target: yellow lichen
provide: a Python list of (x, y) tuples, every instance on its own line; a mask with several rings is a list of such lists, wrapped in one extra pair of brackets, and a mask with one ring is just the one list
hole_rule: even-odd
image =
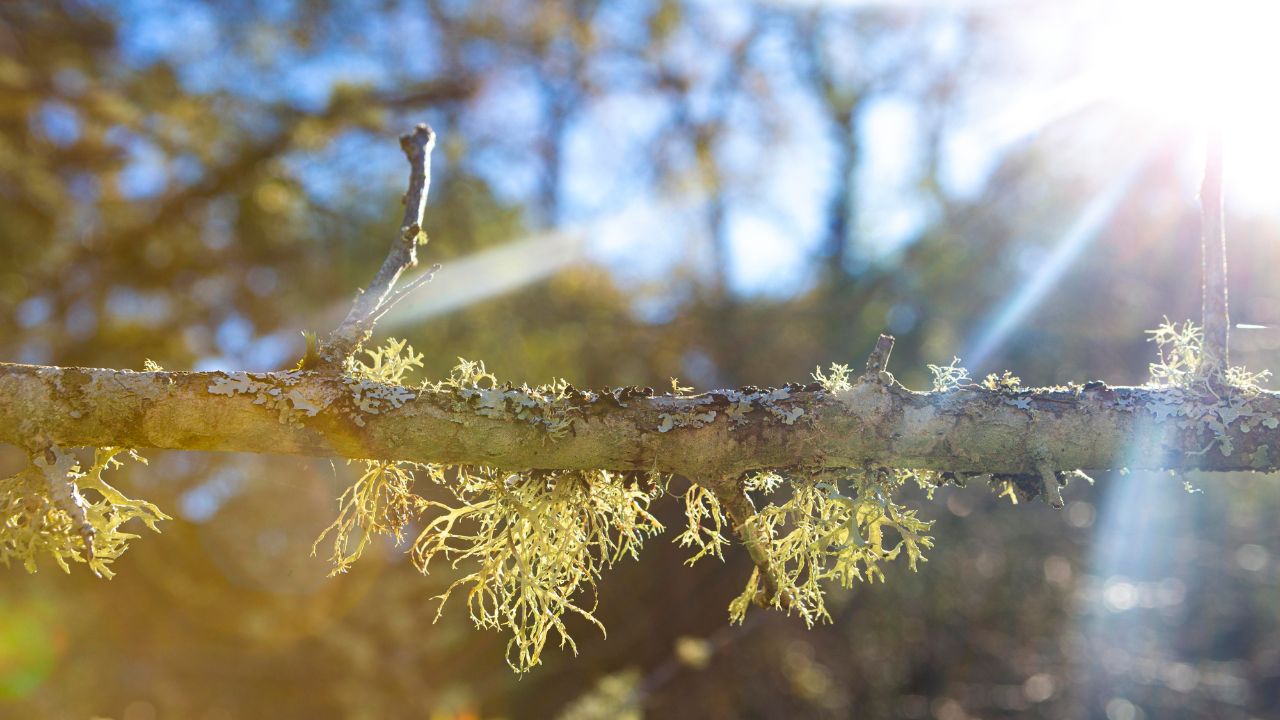
[[(770, 602), (777, 608), (796, 613), (810, 626), (819, 621), (831, 621), (825, 602), (825, 584), (833, 581), (846, 588), (856, 580), (885, 579), (880, 565), (905, 553), (912, 571), (923, 558), (923, 551), (932, 546), (932, 539), (922, 534), (932, 524), (918, 519), (915, 512), (895, 503), (892, 496), (908, 475), (883, 471), (847, 472), (843, 478), (854, 492), (848, 497), (840, 491), (840, 478), (828, 472), (820, 478), (803, 476), (790, 479), (791, 495), (783, 503), (770, 503), (746, 521), (752, 536), (761, 542), (766, 572), (779, 587)], [(730, 605), (730, 619), (741, 623), (750, 604), (756, 601), (763, 588), (762, 567), (756, 566), (743, 591)], [(897, 533), (897, 544), (886, 537), (886, 530)]]
[(710, 556), (723, 560), (723, 548), (730, 543), (724, 534), (725, 519), (719, 502), (711, 491), (699, 484), (691, 483), (683, 497), (687, 526), (684, 532), (675, 539), (680, 546), (697, 548), (697, 552), (684, 562), (688, 565), (692, 565), (703, 557)]
[(471, 619), (479, 628), (507, 630), (512, 636), (508, 644), (508, 663), (523, 673), (541, 662), (541, 654), (553, 630), (561, 647), (577, 648), (564, 623), (565, 614), (574, 613), (605, 631), (593, 614), (595, 585), (603, 570), (625, 556), (635, 557), (645, 537), (661, 531), (663, 526), (647, 511), (652, 496), (637, 482), (606, 471), (535, 473), (511, 473), (489, 468), (458, 468), (446, 485), (458, 500), (454, 505), (429, 500), (430, 507), (437, 511), (413, 544), (413, 563), (425, 574), (437, 556), (466, 573), (439, 596), (442, 611), (446, 601), (458, 588), (465, 588)]
[(333, 564), (331, 575), (345, 572), (359, 559), (370, 542), (377, 536), (391, 536), (398, 545), (403, 539), (403, 529), (427, 507), (427, 501), (412, 492), (416, 469), (438, 472), (438, 468), (415, 463), (363, 460), (365, 469), (360, 478), (339, 497), (339, 516), (315, 541), (312, 550), (313, 557), (323, 541), (332, 534), (332, 550), (329, 557)]
[[(0, 481), (0, 560), (7, 566), (12, 559), (20, 561), (28, 572), (37, 572), (39, 556), (49, 556), (65, 571), (69, 572), (71, 562), (86, 563), (95, 574), (109, 578), (115, 575), (109, 566), (124, 553), (130, 540), (140, 536), (122, 530), (122, 526), (135, 518), (157, 533), (156, 522), (170, 518), (151, 503), (129, 498), (102, 479), (102, 472), (121, 466), (120, 455), (145, 463), (134, 451), (122, 448), (96, 448), (93, 463), (85, 470), (78, 461), (56, 464), (66, 477), (48, 477), (34, 465)], [(74, 513), (52, 497), (50, 483), (62, 481), (68, 484), (68, 493), (81, 501)]]
[[(1158, 360), (1149, 364), (1149, 385), (1157, 387), (1188, 388), (1206, 382), (1206, 370), (1203, 366), (1203, 346), (1204, 340), (1202, 328), (1189, 320), (1180, 325), (1169, 321), (1166, 317), (1160, 326), (1146, 332), (1157, 346)], [(1256, 394), (1272, 374), (1267, 370), (1252, 372), (1239, 365), (1222, 370), (1222, 379), (1227, 386), (1237, 389), (1248, 395)]]
[[(334, 573), (348, 569), (377, 535), (400, 540), (410, 522), (422, 526), (410, 549), (412, 562), (425, 574), (443, 561), (460, 574), (439, 597), (441, 613), (451, 595), (464, 591), (470, 616), (477, 627), (509, 632), (508, 663), (520, 673), (539, 664), (548, 640), (577, 652), (564, 620), (574, 614), (605, 631), (593, 614), (596, 584), (606, 569), (625, 556), (636, 556), (644, 540), (664, 528), (649, 511), (650, 503), (664, 492), (669, 478), (658, 475), (637, 476), (601, 470), (506, 470), (488, 467), (452, 467), (366, 460), (365, 473), (340, 499), (340, 515), (317, 542), (332, 538)], [(884, 578), (880, 565), (905, 553), (913, 570), (932, 540), (922, 534), (930, 525), (893, 500), (894, 493), (910, 477), (925, 485), (934, 478), (907, 471), (880, 470), (781, 474), (762, 470), (743, 479), (743, 490), (768, 497), (789, 486), (788, 496), (751, 516), (737, 533), (752, 538), (751, 554), (758, 564), (743, 593), (729, 606), (732, 619), (740, 620), (762, 591), (761, 563), (778, 589), (773, 605), (800, 615), (808, 624), (827, 618), (824, 584), (833, 581), (848, 586), (855, 579)], [(568, 427), (581, 394), (562, 380), (536, 387), (503, 385), (479, 363), (461, 360), (447, 379), (423, 386), (453, 392), (459, 404), (482, 416), (515, 418), (545, 426), (552, 441)], [(709, 486), (693, 481), (683, 495), (687, 524), (675, 542), (694, 550), (689, 564), (709, 555), (723, 559), (729, 521), (717, 496)], [(398, 386), (422, 358), (401, 341), (393, 341), (347, 369), (357, 380)], [(790, 398), (785, 388), (729, 398), (748, 409), (757, 406), (788, 423), (800, 413), (778, 404)], [(848, 367), (834, 364), (829, 374), (817, 371), (814, 377), (833, 393), (851, 387)], [(420, 479), (453, 496), (451, 502), (413, 491)], [(673, 392), (688, 391), (673, 381)], [(841, 482), (852, 494), (841, 494)]]
[(822, 385), (825, 391), (832, 393), (846, 391), (852, 388), (851, 380), (852, 372), (850, 367), (844, 364), (832, 363), (828, 372), (824, 373), (818, 366), (812, 374), (813, 379)]

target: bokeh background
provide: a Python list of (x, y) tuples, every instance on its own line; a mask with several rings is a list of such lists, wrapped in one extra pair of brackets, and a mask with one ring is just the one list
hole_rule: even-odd
[[(330, 328), (381, 260), (396, 225), (406, 171), (394, 137), (421, 120), (438, 129), (425, 259), (445, 265), (437, 280), (379, 326), (422, 350), (433, 378), (465, 356), (516, 382), (565, 377), (578, 386), (668, 385), (671, 375), (699, 388), (804, 381), (817, 364), (863, 361), (879, 331), (898, 336), (891, 368), (908, 386), (927, 386), (927, 365), (960, 356), (975, 376), (1008, 368), (1033, 385), (1103, 378), (1115, 384), (1143, 382), (1153, 350), (1142, 330), (1199, 314), (1197, 186), (1205, 96), (1181, 71), (1209, 52), (1165, 4), (1131, 2), (758, 2), (695, 0), (388, 0), (376, 2), (7, 0), (0, 5), (0, 360), (140, 368), (147, 357), (170, 369), (277, 369), (302, 356), (301, 330)], [(742, 627), (728, 627), (726, 607), (751, 570), (743, 552), (688, 568), (670, 530), (603, 578), (599, 601), (608, 639), (576, 622), (579, 657), (549, 650), (543, 666), (519, 679), (504, 665), (504, 636), (472, 630), (461, 603), (434, 617), (449, 571), (422, 577), (388, 544), (335, 580), (309, 551), (354, 471), (339, 461), (151, 451), (151, 464), (116, 476), (120, 486), (176, 516), (133, 546), (109, 583), (83, 571), (0, 569), (0, 717), (228, 720), (232, 718), (1108, 718), (1263, 718), (1280, 716), (1280, 487), (1268, 476), (1097, 473), (1098, 485), (1072, 484), (1065, 511), (998, 501), (984, 488), (944, 489), (923, 507), (938, 545), (918, 574), (895, 565), (885, 583), (831, 592), (835, 623), (807, 631), (796, 618), (754, 610)], [(1227, 113), (1232, 319), (1265, 327), (1280, 322), (1274, 171), (1280, 160), (1265, 84), (1244, 85), (1239, 97), (1265, 100)], [(1275, 366), (1280, 330), (1236, 331), (1233, 358), (1256, 367)], [(0, 473), (22, 467), (18, 451), (1, 447)], [(683, 520), (674, 502), (658, 508), (669, 529)]]

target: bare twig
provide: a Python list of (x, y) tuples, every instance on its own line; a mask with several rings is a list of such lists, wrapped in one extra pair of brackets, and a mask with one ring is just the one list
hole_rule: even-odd
[(1057, 475), (1051, 463), (1046, 459), (1037, 461), (1036, 468), (1041, 480), (1041, 496), (1045, 502), (1055, 509), (1062, 509), (1065, 505)]
[(1209, 133), (1205, 167), (1200, 193), (1202, 228), (1202, 319), (1204, 330), (1203, 357), (1203, 369), (1209, 377), (1220, 377), (1229, 365), (1228, 347), (1229, 331), (1226, 244), (1224, 225), (1223, 181), (1222, 169), (1223, 143), (1221, 129), (1216, 127)]
[(430, 180), (430, 156), (435, 143), (435, 134), (429, 126), (419, 123), (412, 133), (401, 136), (400, 144), (411, 166), (409, 186), (404, 198), (404, 216), (398, 236), (393, 242), (386, 258), (367, 288), (358, 295), (345, 319), (332, 331), (320, 348), (321, 365), (331, 370), (339, 370), (347, 358), (357, 351), (372, 333), (375, 323), (390, 307), (408, 292), (424, 285), (431, 275), (423, 275), (397, 294), (395, 286), (401, 274), (407, 269), (416, 265), (416, 247), (427, 242), (422, 226)]
[(893, 336), (881, 334), (878, 339), (875, 346), (866, 363), (864, 375), (867, 379), (892, 384), (893, 378), (887, 371), (888, 363), (895, 341)]

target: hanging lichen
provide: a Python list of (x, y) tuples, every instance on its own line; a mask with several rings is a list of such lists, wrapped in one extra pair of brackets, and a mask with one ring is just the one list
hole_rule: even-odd
[(129, 498), (102, 479), (103, 472), (121, 466), (120, 455), (145, 463), (134, 451), (122, 448), (97, 448), (92, 464), (85, 470), (73, 456), (49, 450), (55, 458), (53, 463), (33, 464), (0, 482), (0, 561), (7, 565), (13, 560), (19, 561), (28, 572), (37, 572), (39, 557), (48, 556), (69, 573), (71, 563), (85, 563), (97, 576), (111, 578), (114, 574), (109, 566), (124, 553), (130, 541), (140, 537), (121, 528), (135, 518), (157, 533), (156, 522), (170, 518), (151, 503)]
[[(741, 623), (750, 605), (757, 602), (764, 585), (763, 571), (778, 586), (773, 598), (766, 598), (766, 603), (799, 616), (810, 626), (819, 621), (831, 621), (825, 602), (827, 582), (850, 588), (855, 580), (885, 580), (881, 565), (905, 553), (911, 570), (924, 559), (923, 551), (932, 546), (932, 538), (924, 535), (932, 523), (920, 520), (915, 512), (894, 501), (893, 496), (907, 478), (924, 479), (912, 473), (879, 470), (836, 473), (827, 471), (787, 478), (791, 496), (780, 502), (770, 502), (748, 520), (754, 538), (763, 538), (764, 567), (756, 567), (741, 594), (729, 605), (730, 619)], [(784, 483), (780, 476), (768, 473), (756, 476), (747, 487), (767, 496)], [(841, 492), (842, 484), (850, 490), (849, 496)]]
[(636, 557), (644, 539), (664, 529), (647, 509), (659, 486), (645, 489), (638, 480), (605, 471), (534, 473), (510, 473), (488, 468), (458, 468), (445, 486), (452, 490), (456, 503), (429, 502), (434, 512), (413, 545), (413, 563), (425, 574), (436, 557), (465, 572), (440, 597), (441, 607), (456, 590), (465, 589), (467, 605), (476, 627), (509, 631), (508, 662), (519, 672), (540, 664), (542, 652), (553, 630), (561, 647), (577, 649), (563, 622), (565, 614), (576, 614), (605, 631), (593, 614), (595, 586), (603, 571), (625, 556)]

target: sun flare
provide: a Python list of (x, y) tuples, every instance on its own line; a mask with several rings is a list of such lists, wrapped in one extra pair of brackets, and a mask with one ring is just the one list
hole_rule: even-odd
[(1280, 45), (1275, 34), (1280, 25), (1280, 3), (1244, 0), (1173, 2), (1154, 0), (1131, 0), (1112, 5), (1099, 20), (1098, 30), (1088, 50), (1087, 73), (1098, 81), (1104, 94), (1124, 106), (1200, 131), (1217, 125), (1224, 133), (1229, 158), (1231, 185), (1249, 195), (1267, 194), (1274, 182), (1274, 168), (1280, 161), (1280, 97), (1277, 93), (1276, 73), (1280, 66)]

